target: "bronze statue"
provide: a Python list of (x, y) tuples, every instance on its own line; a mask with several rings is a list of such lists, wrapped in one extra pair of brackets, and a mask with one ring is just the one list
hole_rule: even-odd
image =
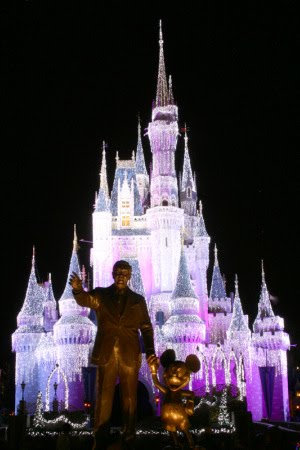
[(94, 434), (94, 449), (105, 449), (109, 430), (109, 423), (111, 415), (116, 382), (119, 378), (121, 396), (122, 414), (122, 449), (132, 449), (134, 445), (137, 401), (137, 394), (138, 374), (141, 363), (141, 351), (139, 337), (139, 331), (142, 335), (147, 361), (151, 356), (151, 361), (155, 362), (156, 358), (154, 349), (153, 328), (149, 316), (145, 299), (140, 295), (132, 291), (127, 285), (131, 277), (132, 268), (127, 261), (120, 260), (114, 264), (112, 274), (115, 283), (106, 288), (98, 287), (89, 291), (84, 290), (79, 276), (73, 272), (69, 281), (73, 291), (74, 298), (78, 304), (95, 310), (97, 317), (98, 325), (96, 337), (92, 355), (92, 361), (97, 367), (97, 383)]
[(194, 412), (194, 395), (193, 391), (182, 389), (186, 387), (190, 380), (190, 376), (191, 372), (197, 372), (200, 368), (200, 362), (197, 356), (193, 354), (187, 356), (185, 362), (176, 360), (174, 349), (168, 349), (161, 355), (160, 360), (161, 364), (165, 369), (163, 376), (165, 386), (160, 382), (157, 375), (158, 371), (159, 363), (156, 357), (150, 357), (148, 361), (151, 370), (153, 382), (158, 389), (164, 394), (163, 404), (161, 410), (161, 418), (165, 429), (170, 432), (175, 448), (179, 447), (178, 435), (177, 432), (180, 431), (184, 432), (189, 444), (190, 448), (194, 450), (194, 444), (192, 436), (189, 430), (190, 426), (189, 418)]

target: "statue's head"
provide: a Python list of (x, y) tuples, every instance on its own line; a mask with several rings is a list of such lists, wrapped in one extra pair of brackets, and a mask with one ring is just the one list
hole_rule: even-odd
[(127, 284), (131, 277), (132, 269), (131, 265), (126, 261), (124, 260), (120, 260), (116, 262), (115, 263), (113, 267), (112, 274), (115, 284), (116, 287), (120, 290), (124, 289), (127, 285)]
[(163, 352), (160, 358), (160, 362), (165, 369), (163, 376), (166, 386), (172, 391), (177, 391), (183, 389), (189, 383), (190, 379), (191, 372), (197, 373), (200, 369), (200, 362), (197, 356), (193, 354), (187, 355), (185, 362), (176, 359), (175, 352), (173, 349), (168, 349)]

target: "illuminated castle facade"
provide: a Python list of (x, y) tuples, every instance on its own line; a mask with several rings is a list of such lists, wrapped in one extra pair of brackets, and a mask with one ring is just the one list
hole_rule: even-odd
[[(108, 188), (105, 143), (103, 147), (99, 189), (96, 194), (93, 216), (93, 245), (91, 251), (91, 262), (94, 286), (109, 286), (112, 282), (111, 272), (114, 261), (125, 258), (133, 267), (131, 288), (146, 297), (155, 333), (156, 351), (159, 356), (166, 348), (174, 348), (178, 359), (184, 360), (189, 353), (197, 354), (201, 362), (201, 369), (192, 379), (190, 387), (199, 395), (210, 391), (214, 386), (235, 385), (241, 398), (246, 397), (248, 409), (256, 421), (264, 417), (285, 420), (289, 417), (287, 374), (287, 351), (290, 345), (289, 336), (285, 333), (283, 319), (273, 313), (263, 271), (260, 296), (257, 300), (257, 316), (251, 328), (243, 311), (236, 278), (234, 296), (227, 296), (218, 262), (217, 251), (215, 246), (212, 278), (208, 292), (207, 270), (209, 265), (209, 252), (210, 238), (206, 230), (201, 203), (197, 196), (196, 182), (189, 155), (188, 138), (184, 133), (184, 158), (181, 173), (177, 174), (175, 168), (175, 155), (179, 133), (178, 122), (178, 108), (174, 101), (171, 78), (167, 82), (164, 58), (162, 33), (160, 28), (158, 77), (156, 96), (152, 110), (152, 119), (147, 129), (152, 155), (150, 175), (145, 164), (140, 123), (138, 127), (137, 149), (130, 160), (122, 160), (116, 154), (116, 167), (112, 191)], [(67, 408), (82, 409), (87, 393), (83, 374), (89, 367), (89, 358), (95, 336), (96, 326), (89, 310), (76, 305), (67, 278), (65, 289), (57, 305), (53, 295), (51, 280), (41, 287), (36, 281), (34, 255), (27, 291), (23, 306), (17, 317), (17, 328), (12, 337), (12, 346), (16, 356), (16, 409), (22, 397), (21, 382), (26, 382), (26, 403), (34, 403), (40, 391), (46, 408), (51, 409), (54, 381), (58, 384), (55, 394)], [(154, 390), (147, 365), (143, 359), (140, 378), (153, 398)], [(69, 270), (82, 273), (78, 260), (76, 231)]]

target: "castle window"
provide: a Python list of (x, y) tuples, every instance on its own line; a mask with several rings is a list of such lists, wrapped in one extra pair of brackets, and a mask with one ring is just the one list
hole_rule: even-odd
[(122, 215), (122, 222), (121, 220), (122, 227), (129, 227), (130, 225), (130, 216), (128, 215)]
[(162, 202), (162, 206), (168, 206), (168, 201), (167, 200), (163, 200)]
[(190, 198), (191, 198), (191, 189), (189, 186), (187, 189), (187, 197)]
[(127, 200), (122, 200), (121, 203), (121, 226), (124, 227), (130, 227), (130, 202), (127, 198)]
[(162, 324), (163, 326), (165, 320), (164, 317), (164, 312), (162, 311), (157, 311), (156, 316), (156, 324), (160, 326), (158, 327), (162, 327)]

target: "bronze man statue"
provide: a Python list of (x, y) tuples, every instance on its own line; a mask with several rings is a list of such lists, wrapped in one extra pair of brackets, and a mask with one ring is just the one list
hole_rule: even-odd
[(137, 401), (138, 374), (141, 364), (141, 352), (139, 336), (140, 330), (143, 340), (147, 360), (155, 355), (153, 333), (153, 329), (150, 319), (145, 299), (140, 295), (132, 291), (127, 284), (131, 277), (132, 268), (127, 261), (120, 260), (114, 264), (112, 274), (114, 282), (111, 286), (105, 288), (99, 287), (89, 291), (83, 290), (82, 281), (74, 271), (69, 280), (75, 300), (78, 304), (95, 310), (98, 323), (98, 327), (92, 355), (92, 363), (97, 365), (97, 384), (94, 432), (95, 436), (93, 449), (104, 449), (109, 431), (109, 426), (116, 382), (119, 378), (122, 410), (122, 449), (132, 449), (134, 444)]

